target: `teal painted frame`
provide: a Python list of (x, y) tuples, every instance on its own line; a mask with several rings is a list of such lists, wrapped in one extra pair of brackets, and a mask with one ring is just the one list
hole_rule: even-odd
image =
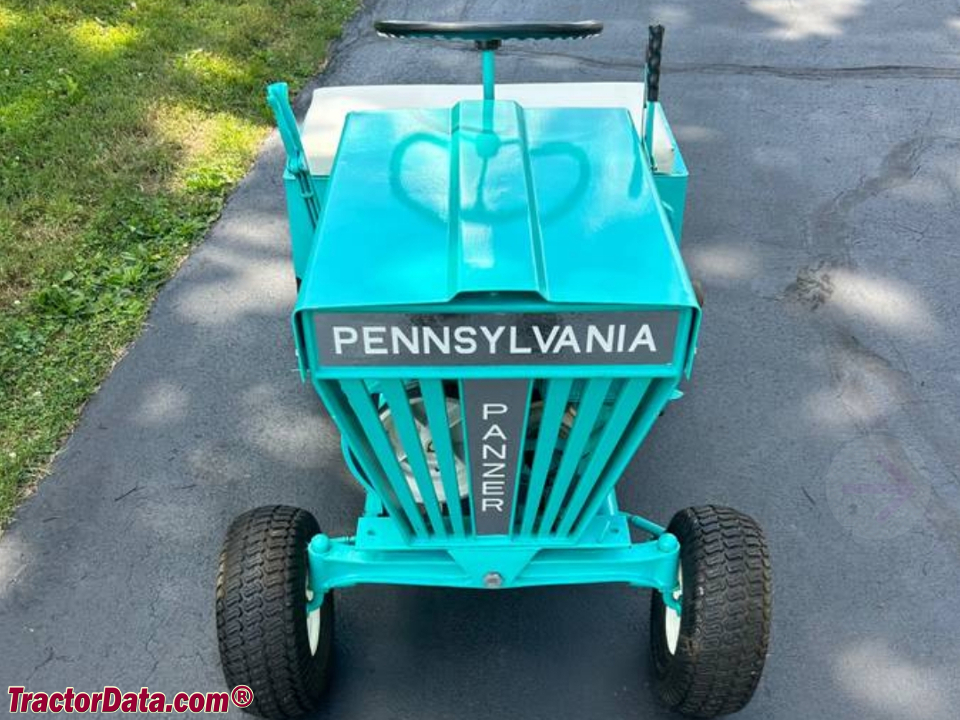
[[(581, 541), (572, 547), (541, 539), (507, 543), (497, 537), (479, 537), (450, 540), (442, 546), (432, 544), (421, 547), (409, 544), (397, 532), (397, 526), (388, 518), (362, 518), (356, 537), (332, 538), (320, 533), (311, 540), (307, 551), (313, 600), (307, 610), (319, 607), (325, 594), (335, 589), (365, 584), (385, 584), (495, 590), (550, 585), (617, 583), (655, 589), (661, 593), (666, 604), (680, 612), (680, 602), (675, 597), (680, 546), (675, 536), (653, 523), (637, 516), (618, 512), (596, 515)], [(653, 539), (637, 543), (630, 541), (628, 525), (634, 525), (654, 535)]]
[[(657, 168), (653, 168), (653, 179), (659, 196), (670, 223), (678, 247), (682, 242), (683, 219), (686, 200), (688, 181), (688, 171), (680, 149), (660, 103), (655, 102), (648, 104), (648, 116), (652, 118), (655, 114), (658, 119), (662, 121), (662, 126), (666, 132), (668, 141), (674, 152), (674, 164), (670, 172), (663, 172)], [(653, 127), (658, 126), (654, 122)], [(648, 132), (652, 130), (648, 126)]]
[(283, 177), (291, 231), (292, 255), (295, 274), (298, 281), (303, 277), (312, 244), (312, 239), (316, 230), (322, 210), (321, 201), (326, 188), (326, 179), (311, 173), (294, 114), (290, 105), (287, 83), (273, 83), (267, 89), (267, 102), (274, 114), (287, 159)]
[[(464, 528), (444, 537), (415, 538), (384, 511), (385, 494), (357, 463), (351, 448), (350, 436), (367, 435), (367, 428), (353, 416), (336, 390), (340, 382), (370, 380), (370, 369), (327, 369), (309, 364), (316, 351), (312, 325), (295, 314), (293, 321), (302, 378), (310, 380), (342, 432), (345, 463), (366, 492), (365, 510), (353, 537), (333, 538), (320, 534), (313, 538), (307, 552), (314, 599), (310, 607), (319, 607), (327, 591), (364, 583), (378, 583), (490, 589), (544, 585), (617, 582), (659, 590), (667, 604), (680, 612), (680, 603), (675, 597), (680, 546), (675, 537), (653, 522), (618, 510), (615, 484), (662, 409), (677, 396), (680, 378), (691, 373), (699, 329), (700, 308), (681, 308), (674, 358), (663, 366), (503, 367), (457, 368), (457, 378), (630, 378), (647, 381), (643, 391), (652, 390), (641, 417), (630, 426), (626, 437), (611, 452), (589, 496), (575, 497), (584, 520), (575, 528), (572, 513), (563, 523), (561, 537), (535, 532), (524, 520), (520, 533), (503, 536), (477, 537)], [(298, 282), (308, 268), (328, 178), (310, 173), (284, 83), (268, 88), (268, 100), (275, 114), (288, 159), (283, 176), (290, 224), (293, 266)], [(661, 115), (676, 157), (671, 173), (658, 172), (645, 151), (652, 138), (644, 137), (641, 147), (652, 169), (655, 187), (678, 246), (681, 238), (688, 176), (686, 166), (659, 103), (650, 103), (648, 109)], [(385, 308), (384, 312), (517, 312), (646, 309), (635, 307), (560, 307), (537, 298), (510, 298), (491, 303), (466, 300), (435, 307)], [(383, 368), (376, 377), (398, 379), (410, 377), (447, 379), (449, 368)], [(492, 98), (493, 53), (484, 53), (485, 74), (492, 78), (484, 95)], [(651, 540), (635, 543), (630, 540), (630, 525), (653, 535)]]

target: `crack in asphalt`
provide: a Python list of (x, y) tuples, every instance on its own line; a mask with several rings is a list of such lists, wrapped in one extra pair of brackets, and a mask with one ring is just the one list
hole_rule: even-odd
[[(673, 74), (769, 76), (787, 79), (822, 81), (845, 79), (878, 79), (960, 80), (960, 67), (886, 64), (855, 66), (781, 66), (764, 64), (714, 63), (664, 63), (663, 72)], [(520, 58), (535, 61), (539, 59), (568, 60), (587, 67), (627, 70), (642, 70), (645, 64), (640, 60), (596, 58), (575, 53), (555, 52), (506, 47), (498, 51), (498, 56)], [(467, 53), (475, 52), (472, 48), (459, 43), (437, 42), (437, 46), (453, 51)], [(369, 38), (358, 43), (350, 43), (355, 46), (382, 41), (378, 38)]]
[[(907, 363), (901, 359), (898, 365), (860, 340), (846, 318), (828, 314), (819, 316), (817, 324), (839, 398), (845, 406), (861, 438), (871, 437), (883, 445), (883, 460), (898, 471), (897, 477), (911, 478), (910, 488), (925, 487), (933, 499), (924, 501), (922, 509), (925, 520), (945, 546), (960, 556), (960, 519), (951, 510), (950, 504), (930, 477), (940, 477), (955, 485), (960, 479), (956, 469), (960, 454), (954, 441), (958, 430), (955, 420), (923, 397)], [(807, 234), (807, 249), (816, 261), (800, 269), (794, 282), (786, 287), (782, 298), (814, 311), (829, 303), (835, 289), (834, 269), (856, 270), (857, 266), (850, 249), (861, 231), (851, 218), (855, 210), (865, 203), (914, 181), (923, 166), (924, 157), (943, 143), (955, 144), (956, 138), (929, 132), (931, 116), (914, 135), (893, 144), (874, 173), (861, 173), (855, 184), (837, 193), (817, 209)], [(937, 470), (916, 467), (908, 452), (903, 437), (915, 437), (912, 443)], [(875, 420), (859, 420), (859, 406), (865, 403), (874, 407)], [(877, 394), (890, 399), (892, 407), (884, 412)], [(891, 337), (893, 351), (899, 355), (896, 339)]]
[(766, 75), (783, 78), (818, 81), (850, 78), (857, 79), (946, 79), (951, 80), (960, 79), (960, 68), (928, 66), (898, 65), (847, 66), (825, 67), (795, 67), (760, 65), (725, 64), (693, 64), (673, 66), (669, 68), (670, 72), (679, 73), (726, 74), (743, 75)]
[[(662, 70), (672, 74), (762, 76), (808, 81), (909, 79), (918, 80), (960, 80), (960, 67), (896, 64), (884, 64), (853, 66), (784, 66), (761, 64), (718, 62), (714, 63), (697, 62), (690, 63), (666, 63)], [(361, 9), (344, 28), (340, 38), (332, 45), (328, 54), (328, 61), (317, 78), (319, 84), (338, 69), (341, 60), (349, 56), (348, 52), (376, 43), (397, 42), (369, 34), (367, 30), (379, 8), (379, 2), (364, 3)], [(498, 57), (531, 60), (566, 60), (584, 67), (636, 71), (642, 70), (645, 64), (641, 59), (601, 58), (575, 53), (544, 50), (542, 44), (534, 51), (515, 46), (505, 46), (498, 51)], [(434, 41), (432, 46), (455, 52), (472, 54), (476, 52), (469, 43)], [(459, 19), (463, 20), (468, 6), (464, 3)]]
[(857, 239), (858, 229), (850, 222), (850, 216), (856, 208), (888, 191), (901, 187), (912, 181), (920, 171), (924, 154), (937, 142), (953, 142), (954, 138), (929, 134), (925, 126), (918, 134), (897, 143), (888, 151), (875, 174), (861, 174), (856, 184), (837, 193), (818, 208), (807, 232), (806, 245), (814, 260), (799, 270), (795, 281), (785, 288), (785, 296), (814, 310), (828, 302), (834, 290), (831, 272), (838, 268), (854, 268), (855, 264), (850, 249)]
[[(718, 63), (671, 63), (663, 66), (663, 71), (674, 74), (770, 76), (779, 78), (818, 81), (845, 79), (910, 79), (955, 80), (960, 79), (960, 68), (916, 65), (819, 66), (781, 66), (758, 64)], [(591, 67), (631, 70), (641, 70), (644, 65), (641, 61), (597, 59), (574, 54), (543, 52), (531, 52), (513, 49), (501, 51), (504, 56), (512, 56), (530, 59), (541, 58), (566, 59)]]
[[(855, 66), (784, 66), (761, 64), (718, 62), (714, 63), (695, 62), (691, 63), (669, 63), (663, 66), (663, 70), (672, 74), (763, 76), (809, 81), (825, 81), (851, 79), (870, 80), (902, 79), (925, 80), (960, 80), (960, 67), (899, 64), (882, 64)], [(334, 74), (342, 59), (348, 56), (348, 52), (374, 43), (395, 42), (368, 33), (367, 28), (378, 13), (380, 2), (364, 3), (352, 20), (345, 25), (341, 36), (330, 48), (328, 61), (317, 79), (321, 85), (324, 77)], [(637, 71), (643, 69), (645, 63), (639, 59), (597, 58), (577, 53), (544, 50), (542, 44), (534, 51), (515, 46), (505, 46), (498, 51), (498, 57), (532, 60), (567, 60), (586, 67)], [(472, 54), (476, 52), (469, 43), (434, 41), (432, 46), (456, 52)], [(459, 21), (466, 19), (470, 3), (463, 3), (458, 14)]]

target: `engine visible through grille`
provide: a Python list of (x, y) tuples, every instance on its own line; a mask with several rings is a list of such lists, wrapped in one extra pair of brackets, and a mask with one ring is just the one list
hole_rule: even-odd
[[(478, 497), (477, 465), (471, 466), (470, 431), (477, 432), (475, 411), (472, 421), (463, 381), (426, 379), (380, 379), (376, 380), (342, 380), (338, 383), (357, 420), (354, 433), (349, 433), (351, 452), (371, 485), (382, 498), (386, 511), (406, 523), (415, 536), (469, 535), (480, 532)], [(649, 378), (555, 378), (517, 381), (524, 390), (515, 464), (499, 463), (495, 454), (487, 465), (510, 468), (502, 484), (508, 488), (503, 501), (503, 529), (495, 532), (526, 536), (565, 535), (574, 531), (601, 504), (607, 483), (606, 470), (613, 457), (621, 452), (624, 437), (643, 415), (643, 398), (656, 381)]]

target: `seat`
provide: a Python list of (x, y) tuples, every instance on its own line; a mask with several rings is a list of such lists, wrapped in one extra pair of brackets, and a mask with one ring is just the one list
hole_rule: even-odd
[[(482, 98), (482, 85), (398, 85), (326, 87), (315, 90), (300, 134), (312, 175), (326, 176), (330, 174), (347, 114), (356, 111), (451, 107), (460, 100), (478, 100)], [(589, 83), (544, 83), (498, 84), (496, 88), (497, 99), (514, 101), (525, 107), (625, 108), (629, 111), (638, 135), (642, 137), (644, 109), (644, 84), (637, 82), (593, 82)], [(674, 163), (675, 152), (661, 114), (655, 114), (654, 154), (659, 172), (671, 173)]]

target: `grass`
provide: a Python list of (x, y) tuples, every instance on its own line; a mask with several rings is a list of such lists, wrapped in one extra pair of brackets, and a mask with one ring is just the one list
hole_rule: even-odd
[(294, 87), (319, 70), (327, 48), (358, 0), (73, 0), (34, 2), (0, 0), (0, 527), (29, 486), (42, 475), (49, 460), (75, 422), (84, 403), (140, 328), (156, 291), (219, 214), (226, 195), (248, 169), (272, 123), (264, 104), (264, 86), (271, 80), (285, 79)]

